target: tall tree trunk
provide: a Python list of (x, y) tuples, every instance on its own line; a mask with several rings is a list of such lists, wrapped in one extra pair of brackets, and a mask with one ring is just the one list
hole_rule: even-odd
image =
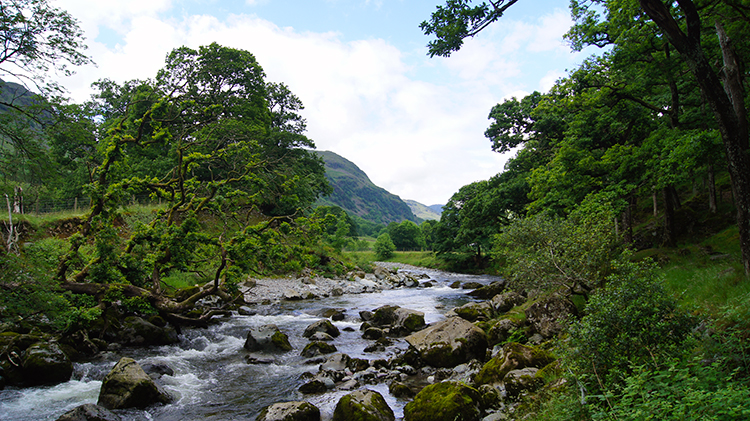
[(710, 212), (714, 214), (717, 213), (718, 208), (717, 205), (717, 196), (714, 171), (713, 164), (709, 164), (707, 168), (708, 197), (709, 201), (709, 208)]
[(628, 203), (624, 211), (622, 216), (623, 222), (623, 228), (624, 242), (629, 245), (633, 243), (632, 215), (637, 203), (636, 200), (637, 200), (635, 196), (631, 194), (628, 198)]
[(664, 204), (664, 222), (662, 239), (662, 243), (667, 246), (672, 247), (676, 246), (676, 239), (675, 216), (674, 210), (675, 210), (673, 195), (669, 186), (662, 189), (662, 193)]
[(748, 156), (748, 125), (742, 89), (742, 77), (738, 60), (722, 27), (717, 20), (716, 29), (720, 42), (724, 65), (723, 74), (724, 84), (711, 66), (701, 46), (701, 20), (695, 4), (690, 0), (677, 0), (685, 20), (687, 33), (683, 32), (680, 25), (671, 14), (668, 6), (661, 0), (639, 0), (640, 5), (646, 14), (655, 22), (686, 61), (713, 113), (723, 139), (737, 212), (737, 220), (743, 264), (746, 275), (750, 276), (750, 156)]
[(653, 211), (653, 216), (656, 217), (658, 216), (658, 206), (657, 191), (655, 190), (654, 189), (652, 193)]

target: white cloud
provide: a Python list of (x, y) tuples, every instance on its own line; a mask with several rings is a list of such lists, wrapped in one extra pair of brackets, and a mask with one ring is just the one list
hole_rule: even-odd
[[(463, 185), (490, 177), (500, 171), (508, 157), (494, 153), (483, 133), (489, 124), (487, 115), (492, 106), (512, 92), (520, 92), (517, 82), (510, 81), (523, 73), (516, 56), (530, 45), (548, 46), (560, 28), (551, 28), (558, 18), (553, 15), (530, 31), (488, 32), (489, 37), (472, 39), (449, 59), (414, 59), (380, 38), (345, 42), (337, 32), (311, 33), (281, 27), (252, 15), (233, 15), (222, 21), (212, 16), (200, 15), (164, 18), (159, 15), (172, 4), (166, 0), (139, 1), (129, 12), (123, 5), (127, 2), (107, 1), (107, 7), (95, 7), (88, 1), (89, 13), (78, 14), (74, 9), (85, 3), (78, 0), (58, 0), (82, 20), (84, 29), (121, 21), (122, 43), (114, 47), (92, 42), (90, 53), (99, 66), (79, 69), (79, 74), (62, 82), (78, 102), (89, 97), (89, 83), (104, 77), (120, 82), (131, 79), (153, 77), (163, 64), (165, 55), (174, 48), (184, 45), (194, 48), (214, 42), (235, 48), (246, 49), (255, 55), (271, 82), (284, 82), (304, 102), (309, 134), (320, 150), (332, 150), (359, 165), (376, 184), (405, 199), (413, 199), (427, 204), (444, 203)], [(420, 70), (431, 68), (453, 76), (448, 79), (420, 79)], [(112, 4), (112, 17), (105, 16)], [(547, 77), (540, 84), (548, 85)]]

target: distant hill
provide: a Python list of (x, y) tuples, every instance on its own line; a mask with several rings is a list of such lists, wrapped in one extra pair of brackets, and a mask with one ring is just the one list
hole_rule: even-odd
[[(419, 218), (425, 220), (440, 220), (443, 205), (437, 205), (427, 206), (413, 200), (405, 200), (406, 204), (410, 207), (413, 213)], [(437, 206), (438, 211), (434, 210)]]
[(321, 156), (325, 163), (326, 175), (334, 190), (332, 194), (318, 200), (318, 206), (339, 206), (351, 214), (358, 216), (366, 220), (378, 223), (387, 224), (391, 222), (400, 222), (404, 220), (419, 221), (408, 205), (396, 195), (390, 193), (384, 189), (373, 184), (367, 175), (353, 163), (335, 153), (328, 151), (314, 151)]

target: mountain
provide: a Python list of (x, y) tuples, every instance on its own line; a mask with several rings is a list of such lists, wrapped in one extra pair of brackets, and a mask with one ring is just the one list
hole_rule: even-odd
[[(440, 220), (443, 205), (437, 205), (427, 206), (413, 200), (405, 200), (406, 204), (410, 207), (413, 213), (419, 218), (425, 220)], [(436, 212), (435, 207), (437, 207), (437, 211)]]
[(397, 196), (390, 193), (384, 189), (373, 184), (367, 175), (352, 162), (330, 151), (314, 151), (324, 160), (327, 178), (334, 190), (332, 194), (318, 200), (317, 205), (322, 206), (339, 206), (351, 214), (358, 216), (366, 220), (378, 223), (387, 224), (391, 222), (400, 222), (404, 220), (419, 221), (408, 205)]

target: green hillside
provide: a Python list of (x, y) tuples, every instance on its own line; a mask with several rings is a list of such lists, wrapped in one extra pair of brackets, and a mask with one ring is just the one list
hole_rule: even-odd
[(322, 206), (338, 206), (350, 213), (372, 222), (387, 224), (391, 222), (399, 222), (406, 220), (417, 221), (418, 219), (407, 204), (397, 196), (390, 193), (384, 189), (373, 184), (367, 175), (352, 162), (330, 151), (315, 151), (321, 156), (325, 163), (326, 175), (334, 190), (332, 194), (318, 200), (317, 205)]
[(427, 206), (413, 200), (405, 200), (406, 204), (410, 207), (413, 213), (419, 218), (425, 220), (434, 220), (439, 221), (440, 219), (441, 213), (434, 210), (434, 207), (442, 208), (442, 205), (437, 205)]

